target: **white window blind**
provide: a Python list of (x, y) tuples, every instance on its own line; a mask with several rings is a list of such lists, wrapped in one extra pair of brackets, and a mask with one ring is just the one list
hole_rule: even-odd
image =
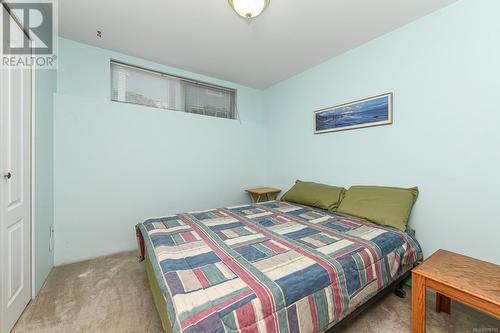
[(111, 100), (116, 101), (187, 112), (222, 118), (236, 119), (236, 90), (162, 73), (111, 61), (111, 80), (112, 90)]

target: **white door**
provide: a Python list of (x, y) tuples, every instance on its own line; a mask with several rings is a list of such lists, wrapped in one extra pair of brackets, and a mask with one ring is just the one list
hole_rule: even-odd
[[(8, 68), (4, 67), (0, 69), (1, 78), (0, 83), (0, 250), (1, 305), (0, 318), (0, 333), (10, 332), (31, 298), (31, 69), (27, 67)], [(22, 38), (26, 38), (21, 29), (15, 24), (11, 24), (11, 29), (18, 29), (10, 36), (17, 42), (22, 42)], [(5, 10), (0, 4), (1, 10)]]

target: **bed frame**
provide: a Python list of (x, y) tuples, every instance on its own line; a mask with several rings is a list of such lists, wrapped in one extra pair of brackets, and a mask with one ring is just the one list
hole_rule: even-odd
[[(404, 282), (411, 274), (412, 268), (409, 268), (397, 279), (376, 294), (354, 310), (336, 324), (326, 331), (326, 333), (333, 333), (340, 332), (359, 315), (368, 308), (379, 301), (390, 292), (394, 292), (399, 298), (406, 298), (406, 293), (403, 288)], [(146, 256), (144, 239), (142, 234), (138, 228), (136, 228), (136, 233), (139, 250), (139, 261), (141, 262), (145, 260)], [(164, 329), (169, 332), (171, 332), (171, 330)]]

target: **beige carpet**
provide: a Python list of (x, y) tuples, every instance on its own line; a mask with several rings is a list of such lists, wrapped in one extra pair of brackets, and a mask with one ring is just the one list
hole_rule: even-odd
[[(162, 332), (161, 325), (151, 297), (143, 264), (138, 262), (135, 252), (128, 252), (63, 266), (57, 267), (51, 272), (46, 284), (37, 298), (30, 303), (14, 329), (14, 333), (29, 332), (44, 333), (73, 332)], [(390, 294), (358, 317), (354, 322), (342, 329), (345, 333), (376, 332), (410, 332), (410, 297), (402, 299)], [(500, 321), (457, 303), (452, 303), (452, 315), (434, 313), (434, 295), (428, 295), (427, 328), (430, 333), (453, 332), (499, 332)]]

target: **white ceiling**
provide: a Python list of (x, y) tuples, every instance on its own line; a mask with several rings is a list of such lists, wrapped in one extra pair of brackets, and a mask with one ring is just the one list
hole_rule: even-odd
[[(63, 37), (203, 74), (253, 87), (264, 88), (289, 77), (456, 1), (452, 0), (272, 0), (267, 10), (250, 24), (236, 15), (225, 0), (61, 0), (59, 4), (59, 34)], [(102, 30), (103, 38), (96, 38), (96, 30)]]

